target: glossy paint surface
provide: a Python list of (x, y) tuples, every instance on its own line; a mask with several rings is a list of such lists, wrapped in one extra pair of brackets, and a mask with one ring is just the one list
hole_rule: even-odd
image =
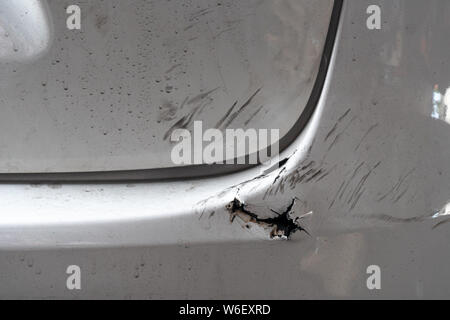
[[(223, 132), (227, 128), (279, 129), (279, 138), (285, 135), (300, 116), (310, 96), (316, 77), (328, 28), (333, 1), (289, 0), (278, 1), (260, 0), (211, 2), (207, 0), (183, 1), (148, 1), (142, 0), (80, 1), (81, 30), (69, 30), (66, 25), (66, 9), (74, 1), (20, 1), (6, 0), (8, 11), (2, 9), (0, 17), (9, 16), (3, 24), (11, 29), (0, 37), (6, 52), (0, 55), (0, 145), (3, 152), (0, 156), (0, 173), (89, 172), (162, 168), (179, 166), (170, 158), (174, 143), (170, 141), (172, 132), (177, 129), (193, 130), (193, 121), (202, 121), (204, 131), (215, 127)], [(48, 45), (44, 53), (35, 47), (42, 42)], [(45, 27), (54, 31), (51, 36)], [(42, 18), (36, 23), (36, 16)]]
[[(358, 1), (345, 1), (332, 63), (321, 100), (307, 128), (281, 156), (289, 159), (281, 169), (265, 174), (258, 168), (210, 180), (124, 185), (77, 185), (1, 186), (0, 201), (3, 211), (0, 223), (1, 267), (1, 296), (33, 297), (210, 298), (449, 298), (450, 280), (448, 276), (450, 224), (447, 219), (450, 194), (450, 138), (450, 130), (445, 103), (450, 71), (448, 32), (449, 26), (450, 2), (443, 0)], [(294, 210), (305, 215), (302, 224), (312, 236), (297, 232), (290, 241), (271, 241), (267, 228), (237, 220), (232, 223), (225, 207), (237, 196), (261, 216), (270, 214), (270, 208), (282, 212), (295, 196), (298, 200)], [(85, 270), (86, 284), (81, 292), (69, 292), (64, 289), (66, 265), (77, 263)], [(371, 3), (382, 7), (382, 29), (371, 31), (366, 28), (366, 9)], [(381, 267), (381, 290), (369, 291), (366, 286), (367, 268), (370, 264)]]
[(37, 0), (19, 0), (11, 1), (7, 0), (2, 2), (2, 6), (0, 10), (0, 63), (28, 63), (39, 58), (48, 51), (52, 41), (52, 24), (51, 18), (48, 13), (46, 2)]

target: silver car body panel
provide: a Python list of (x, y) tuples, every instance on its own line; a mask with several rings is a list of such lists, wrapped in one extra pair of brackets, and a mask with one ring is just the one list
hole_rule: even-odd
[[(0, 28), (0, 44), (6, 43), (4, 56), (0, 51), (0, 93), (2, 110), (0, 114), (0, 174), (47, 173), (77, 173), (76, 180), (84, 176), (78, 173), (170, 168), (181, 166), (172, 161), (171, 152), (175, 143), (171, 139), (175, 129), (193, 130), (193, 121), (202, 121), (204, 130), (216, 128), (224, 132), (228, 128), (278, 129), (280, 139), (287, 135), (305, 109), (316, 81), (333, 6), (333, 0), (314, 1), (310, 0), (294, 1), (249, 0), (242, 2), (226, 0), (216, 4), (208, 0), (182, 1), (155, 1), (137, 0), (79, 1), (82, 25), (80, 30), (68, 30), (66, 8), (73, 3), (69, 0), (53, 0), (29, 1), (5, 0), (5, 8), (0, 11), (5, 32)], [(138, 173), (136, 177), (140, 175), (147, 179), (149, 175)], [(161, 170), (152, 176), (161, 177)], [(42, 26), (35, 22), (40, 17)]]
[[(320, 100), (310, 121), (298, 138), (282, 154), (280, 159), (288, 159), (277, 171), (258, 167), (212, 179), (126, 184), (0, 185), (1, 297), (125, 298), (398, 298), (447, 298), (450, 284), (446, 266), (450, 263), (448, 211), (450, 187), (448, 123), (445, 116), (436, 109), (437, 101), (446, 100), (445, 90), (449, 75), (448, 42), (450, 3), (446, 1), (345, 1), (332, 59)], [(273, 210), (282, 213), (295, 198), (294, 210), (308, 234), (297, 231), (289, 241), (275, 241), (271, 236), (272, 228), (240, 216), (232, 220), (226, 206), (236, 198), (260, 219), (274, 216)], [(68, 292), (65, 286), (65, 267), (77, 263), (83, 270), (83, 290)], [(373, 4), (380, 5), (383, 17), (381, 30), (366, 29), (367, 7)], [(371, 291), (366, 286), (367, 268), (376, 264), (382, 269), (382, 289)]]

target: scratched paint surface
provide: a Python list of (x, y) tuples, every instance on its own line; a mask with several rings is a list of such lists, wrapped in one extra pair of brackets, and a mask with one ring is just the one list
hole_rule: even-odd
[[(85, 1), (77, 1), (82, 13), (81, 30), (67, 30), (65, 9), (72, 1), (49, 0), (40, 2), (48, 5), (48, 22), (52, 30), (51, 47), (40, 57), (22, 57), (22, 49), (13, 43), (0, 61), (0, 146), (4, 152), (0, 157), (0, 172), (64, 172), (145, 169), (175, 166), (170, 157), (173, 144), (169, 138), (174, 129), (181, 128), (192, 130), (194, 120), (203, 121), (203, 129), (252, 128), (279, 129), (281, 138), (298, 119), (309, 97), (315, 80), (330, 19), (332, 1), (290, 0), (211, 1), (207, 0), (173, 1)], [(0, 30), (0, 36), (4, 42), (13, 38)], [(24, 24), (24, 33), (37, 26)]]
[[(1, 297), (32, 297), (211, 298), (259, 299), (268, 298), (448, 298), (450, 279), (448, 275), (450, 226), (449, 222), (450, 176), (448, 165), (450, 157), (449, 123), (446, 116), (433, 117), (436, 92), (446, 93), (450, 68), (447, 37), (449, 28), (450, 3), (446, 0), (427, 1), (415, 0), (347, 1), (332, 68), (322, 99), (308, 127), (283, 155), (280, 169), (254, 169), (219, 178), (166, 183), (149, 183), (130, 185), (0, 185), (0, 202), (2, 209), (0, 245), (10, 249), (19, 246), (50, 249), (36, 252), (1, 252)], [(293, 234), (289, 241), (271, 241), (271, 236), (274, 211), (284, 214), (295, 197), (292, 210), (310, 235), (300, 232)], [(86, 272), (86, 289), (72, 294), (64, 289), (64, 267), (78, 260)], [(383, 19), (383, 29), (374, 36), (365, 27), (365, 8), (375, 2), (388, 13)], [(382, 269), (382, 291), (368, 291), (366, 268), (374, 263)], [(233, 219), (227, 207), (235, 198), (246, 205)], [(70, 250), (55, 245), (78, 247)], [(116, 249), (98, 248), (113, 245)]]

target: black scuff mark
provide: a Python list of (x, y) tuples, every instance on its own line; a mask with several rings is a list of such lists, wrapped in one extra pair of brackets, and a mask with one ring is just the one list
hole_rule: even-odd
[(409, 184), (395, 199), (393, 202), (394, 204), (400, 201), (403, 197), (409, 190)]
[(287, 180), (289, 180), (290, 185), (291, 189), (295, 188), (297, 184), (301, 183), (311, 175), (317, 172), (316, 169), (312, 168), (311, 168), (306, 171), (304, 170), (307, 170), (303, 168), (299, 170), (295, 170), (294, 172), (287, 176)]
[[(277, 174), (268, 190), (272, 190), (271, 189), (277, 182), (287, 170), (286, 166), (289, 161), (293, 155), (298, 151), (296, 149), (293, 154), (291, 156), (287, 157), (280, 161), (276, 164), (268, 169), (264, 171), (258, 176), (251, 180), (251, 181), (255, 181), (264, 178), (268, 177), (269, 175), (278, 170), (278, 174)], [(264, 196), (264, 200), (267, 195), (267, 189), (266, 192)], [(256, 186), (251, 189), (253, 190), (258, 186), (257, 184)]]
[(332, 142), (329, 146), (327, 151), (329, 152), (340, 140), (342, 136), (352, 124), (356, 119), (357, 118), (356, 116), (352, 118), (341, 132), (336, 135)]
[(315, 165), (315, 161), (311, 160), (313, 161), (308, 162), (307, 164), (302, 166), (301, 169), (301, 170), (305, 170), (310, 168)]
[[(271, 173), (276, 171), (277, 170), (282, 169), (279, 173), (275, 180), (278, 180), (282, 173), (285, 171), (287, 163), (288, 163), (290, 159), (294, 157), (294, 156), (298, 151), (298, 149), (295, 149), (293, 153), (289, 156), (284, 158), (278, 162), (278, 163), (271, 167), (265, 170), (264, 171), (262, 174), (263, 176), (267, 176)], [(274, 184), (273, 182), (272, 186)]]
[(329, 206), (329, 209), (331, 209), (334, 205), (345, 184), (346, 184), (346, 181), (344, 180), (336, 193), (332, 201)]
[(384, 200), (388, 197), (390, 196), (391, 201), (394, 203), (398, 202), (407, 192), (409, 189), (409, 184), (407, 184), (405, 188), (405, 182), (407, 182), (408, 181), (410, 176), (414, 173), (416, 169), (414, 168), (413, 168), (403, 176), (400, 177), (395, 185), (386, 193), (382, 196), (377, 199), (378, 203)]
[(317, 177), (323, 173), (323, 169), (320, 169), (316, 172), (306, 180), (307, 183), (312, 181), (317, 178)]
[(286, 178), (282, 178), (275, 191), (276, 195), (277, 194), (279, 193), (284, 194), (284, 190), (285, 186)]
[(340, 125), (347, 117), (350, 113), (352, 109), (350, 107), (344, 114), (340, 116), (334, 125), (328, 132), (325, 136), (324, 141), (325, 142), (326, 142), (334, 136), (333, 140), (329, 146), (327, 152), (324, 156), (325, 157), (328, 152), (339, 142), (341, 137), (346, 131), (356, 118), (356, 116), (353, 117), (345, 127), (342, 131), (336, 134), (337, 131)]
[(333, 141), (329, 146), (327, 151), (329, 151), (334, 147), (332, 146), (336, 145), (339, 140), (341, 136), (341, 134), (340, 134), (336, 135), (336, 136)]
[(189, 99), (189, 96), (187, 96), (183, 101), (181, 104), (179, 109), (182, 110), (186, 104)]
[[(345, 201), (347, 205), (349, 205), (351, 211), (355, 208), (366, 191), (365, 186), (373, 172), (381, 165), (381, 161), (378, 162), (369, 169), (362, 176), (353, 188), (351, 188), (354, 184), (355, 179), (358, 175), (363, 167), (366, 163), (363, 161), (354, 169), (352, 174), (349, 179), (342, 182), (329, 206), (329, 210), (335, 205), (336, 201)], [(346, 196), (346, 199), (343, 197)]]
[(306, 158), (309, 158), (315, 145), (316, 138), (315, 137), (312, 141), (311, 145), (310, 146), (307, 151), (306, 156)]
[(185, 129), (189, 126), (197, 112), (199, 111), (199, 107), (196, 107), (190, 114), (186, 115), (177, 121), (165, 134), (163, 138), (165, 140), (166, 140), (171, 136), (172, 132), (176, 130), (177, 129)]
[(265, 106), (261, 105), (249, 118), (245, 121), (244, 125), (247, 126), (254, 118), (263, 108)]
[(227, 28), (223, 30), (222, 30), (215, 35), (214, 35), (212, 39), (215, 40), (225, 33), (229, 31), (235, 30), (237, 28), (235, 27), (230, 27), (228, 28)]
[(281, 169), (279, 168), (284, 168), (284, 167), (287, 163), (289, 161), (290, 157), (287, 157), (280, 161), (276, 164), (263, 172), (263, 175), (267, 175), (275, 171)]
[(291, 157), (286, 157), (288, 158), (285, 158), (278, 163), (279, 167), (282, 167), (286, 165), (290, 158)]
[(359, 201), (362, 195), (365, 193), (366, 189), (364, 187), (356, 196), (354, 199), (353, 203), (351, 204), (350, 211), (351, 211), (355, 208)]
[(277, 177), (270, 187), (266, 191), (264, 195), (263, 199), (265, 199), (269, 196), (273, 196), (279, 193), (284, 193), (285, 184), (288, 183), (289, 188), (292, 190), (300, 183), (316, 183), (321, 180), (328, 176), (336, 167), (336, 164), (332, 169), (328, 169), (320, 164), (316, 164), (316, 162), (311, 160), (307, 163), (305, 159), (301, 165), (301, 167), (288, 174), (283, 177)]
[(373, 219), (391, 223), (405, 223), (403, 224), (410, 223), (416, 223), (423, 222), (427, 221), (431, 219), (431, 217), (427, 215), (422, 216), (418, 216), (407, 218), (400, 218), (385, 214), (374, 214), (376, 215), (364, 216), (358, 215), (355, 217), (369, 219)]
[(362, 167), (365, 165), (365, 161), (364, 161), (360, 163), (353, 172), (353, 173), (349, 180), (345, 183), (345, 187), (342, 189), (341, 190), (339, 194), (339, 200), (342, 200), (346, 192), (348, 187), (349, 187), (350, 183), (352, 183), (354, 179), (357, 175)]
[[(286, 170), (286, 166), (291, 158), (298, 152), (297, 148), (291, 155), (278, 162), (278, 163), (268, 169), (264, 171), (259, 175), (255, 177), (229, 187), (223, 190), (218, 194), (214, 196), (211, 196), (197, 203), (196, 206), (199, 207), (205, 207), (206, 203), (212, 199), (217, 198), (219, 199), (225, 197), (231, 190), (237, 189), (236, 197), (238, 196), (241, 189), (251, 183), (270, 177), (272, 173), (276, 172), (276, 170), (280, 170), (275, 178), (271, 186), (266, 191), (264, 195), (263, 199), (272, 194), (274, 186), (276, 182), (280, 181), (282, 187), (277, 187), (277, 192), (279, 191), (284, 192), (284, 183), (286, 182), (286, 178), (281, 177)], [(251, 191), (252, 191), (260, 185), (256, 184)], [(203, 208), (201, 214), (202, 216), (206, 208)], [(314, 164), (314, 162), (311, 163)]]
[(242, 202), (237, 197), (231, 202), (226, 207), (230, 214), (230, 222), (233, 223), (236, 217), (238, 217), (247, 224), (252, 223), (259, 225), (265, 228), (272, 228), (270, 232), (270, 239), (283, 239), (288, 240), (292, 234), (298, 231), (302, 231), (310, 235), (308, 231), (299, 224), (299, 217), (293, 219), (291, 216), (296, 199), (294, 198), (285, 211), (284, 210), (281, 214), (273, 210), (270, 210), (278, 216), (267, 218), (259, 218), (258, 215), (248, 210), (246, 204)]
[(196, 25), (200, 23), (200, 21), (198, 21), (196, 22), (191, 24), (187, 26), (182, 30), (187, 31), (191, 29)]
[(263, 174), (235, 185), (229, 187), (221, 191), (219, 194), (211, 196), (205, 199), (198, 202), (197, 201), (196, 207), (203, 207), (203, 209), (201, 209), (200, 216), (203, 217), (205, 210), (206, 205), (210, 200), (215, 199), (220, 199), (224, 197), (230, 192), (235, 189), (237, 190), (236, 193), (235, 197), (239, 197), (238, 196), (240, 192), (241, 188), (251, 183), (268, 177), (268, 174)]
[(356, 205), (356, 204), (360, 197), (360, 195), (361, 189), (363, 193), (364, 192), (363, 187), (368, 179), (372, 172), (371, 170), (364, 175), (362, 177), (351, 194), (349, 196), (347, 200), (347, 204), (351, 204), (351, 209), (353, 209)]
[(374, 129), (378, 127), (379, 123), (372, 125), (366, 132), (361, 139), (355, 148), (354, 151), (357, 151), (360, 147), (364, 141)]
[(202, 9), (192, 14), (190, 18), (189, 17), (189, 21), (193, 21), (212, 12), (213, 12), (213, 10), (209, 8), (204, 8), (206, 9)]
[(206, 107), (212, 103), (212, 98), (208, 101), (202, 101), (206, 98), (210, 96), (210, 94), (219, 89), (217, 88), (204, 93), (199, 95), (186, 102), (183, 102), (183, 106), (186, 104), (192, 104), (196, 102), (201, 102), (197, 106), (193, 108), (191, 112), (181, 118), (173, 125), (170, 128), (164, 135), (163, 140), (167, 140), (176, 129), (187, 129), (194, 121), (196, 116), (201, 113)]
[(332, 170), (326, 172), (319, 177), (317, 178), (316, 182), (319, 182), (326, 178), (334, 169), (333, 167)]
[(222, 126), (222, 125), (230, 115), (231, 113), (238, 103), (238, 101), (235, 101), (231, 107), (226, 113), (217, 123), (215, 127), (218, 128)]
[[(364, 219), (368, 219), (377, 220), (389, 223), (396, 224), (403, 224), (420, 223), (424, 223), (428, 221), (436, 219), (436, 215), (431, 215), (433, 216), (427, 215), (415, 216), (406, 218), (396, 217), (391, 215), (385, 214), (374, 214), (368, 216), (360, 215), (356, 215), (353, 217)], [(450, 222), (450, 218), (440, 221), (432, 226), (431, 229), (434, 230)]]
[(433, 230), (434, 230), (439, 227), (450, 222), (450, 218), (442, 221), (441, 221), (433, 226), (432, 229)]
[(227, 128), (246, 108), (246, 107), (250, 105), (253, 100), (258, 94), (262, 89), (262, 87), (261, 87), (253, 93), (247, 101), (235, 112), (229, 116), (228, 120), (224, 123), (223, 122), (222, 128)]
[(327, 170), (319, 177), (314, 181), (317, 183), (323, 180), (329, 176), (337, 167), (337, 165), (334, 165), (331, 169)]
[(218, 87), (204, 93), (201, 93), (191, 99), (186, 103), (189, 105), (191, 105), (200, 102), (211, 95), (213, 93), (219, 89), (221, 88), (219, 87)]
[[(348, 187), (349, 183), (353, 181), (353, 180), (357, 175), (362, 167), (365, 165), (365, 161), (362, 161), (354, 170), (351, 177), (350, 177), (349, 181), (346, 186), (346, 188)], [(342, 199), (342, 195), (340, 198)]]
[(338, 127), (338, 123), (335, 123), (335, 124), (331, 130), (327, 133), (324, 139), (324, 142), (327, 142), (328, 140), (333, 134), (337, 129)]
[(276, 185), (274, 184), (280, 179), (282, 174), (283, 174), (286, 169), (287, 168), (282, 168), (282, 169), (278, 175), (277, 175), (272, 184), (272, 185)]
[(347, 204), (350, 204), (350, 211), (351, 211), (355, 208), (359, 201), (361, 197), (365, 192), (365, 188), (363, 188), (371, 175), (372, 175), (373, 171), (379, 167), (381, 163), (381, 161), (376, 164), (362, 177), (357, 185), (347, 200)]
[(181, 63), (177, 63), (179, 64), (176, 64), (169, 68), (165, 73), (165, 74), (169, 74), (170, 73), (177, 68), (183, 65)]
[(344, 120), (351, 111), (353, 109), (349, 108), (338, 120), (338, 122), (340, 122)]

